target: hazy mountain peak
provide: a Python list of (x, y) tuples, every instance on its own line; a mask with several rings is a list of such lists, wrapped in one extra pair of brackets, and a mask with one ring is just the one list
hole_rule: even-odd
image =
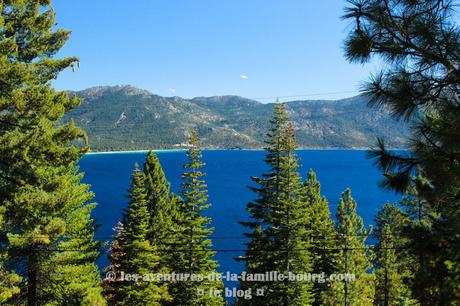
[(144, 89), (139, 88), (129, 85), (116, 85), (114, 86), (97, 86), (93, 87), (77, 92), (77, 94), (83, 97), (88, 98), (96, 98), (105, 95), (110, 94), (114, 94), (118, 93), (128, 95), (150, 96), (154, 94)]

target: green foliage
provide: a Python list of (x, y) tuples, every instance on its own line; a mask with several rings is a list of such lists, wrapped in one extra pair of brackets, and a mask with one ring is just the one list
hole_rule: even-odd
[[(105, 305), (101, 292), (99, 274), (94, 264), (100, 244), (93, 242), (94, 224), (89, 215), (94, 205), (89, 202), (93, 196), (89, 191), (89, 186), (80, 183), (82, 177), (75, 165), (84, 151), (70, 144), (77, 139), (85, 137), (85, 133), (71, 122), (59, 125), (65, 113), (81, 103), (78, 98), (69, 98), (67, 94), (53, 90), (49, 83), (64, 69), (77, 65), (77, 58), (52, 59), (53, 55), (57, 53), (69, 38), (70, 31), (55, 30), (55, 15), (49, 1), (40, 0), (6, 0), (0, 2), (0, 188), (0, 209), (5, 221), (0, 223), (0, 243), (2, 250), (9, 249), (8, 255), (3, 250), (0, 256), (4, 267), (0, 268), (1, 274), (8, 276), (0, 281), (10, 282), (5, 286), (10, 289), (2, 293), (2, 299), (8, 299), (8, 303), (36, 305), (53, 305), (69, 303), (87, 305)], [(16, 295), (18, 277), (13, 271), (21, 276), (20, 293)]]
[(374, 276), (368, 272), (371, 267), (371, 252), (365, 242), (371, 231), (364, 229), (362, 218), (358, 216), (356, 210), (357, 204), (351, 196), (351, 192), (348, 188), (342, 195), (337, 211), (336, 217), (337, 221), (336, 229), (338, 254), (336, 266), (336, 273), (354, 274), (354, 280), (350, 281), (336, 281), (332, 282), (329, 292), (325, 293), (324, 299), (325, 305), (373, 305), (374, 299)]
[(170, 271), (175, 267), (177, 240), (177, 234), (181, 232), (180, 228), (176, 222), (180, 216), (178, 211), (179, 203), (179, 198), (170, 192), (170, 185), (166, 178), (158, 158), (156, 154), (151, 151), (147, 155), (143, 168), (143, 173), (146, 191), (146, 198), (149, 215), (149, 223), (148, 236), (150, 243), (156, 247), (159, 251), (160, 258), (158, 270)]
[[(14, 273), (7, 272), (3, 265), (0, 269), (0, 304), (4, 304), (11, 299), (16, 295), (20, 293), (19, 285), (21, 280), (20, 276)], [(1, 256), (0, 259), (2, 262), (5, 260), (5, 256)]]
[[(273, 110), (273, 117), (270, 122), (272, 126), (267, 136), (267, 144), (265, 161), (269, 167), (269, 171), (260, 177), (252, 177), (253, 181), (259, 185), (251, 188), (259, 197), (247, 205), (247, 209), (253, 221), (241, 222), (251, 231), (245, 235), (250, 238), (244, 259), (246, 263), (246, 271), (250, 273), (263, 273), (273, 271), (285, 274), (291, 272), (296, 274), (312, 272), (312, 259), (308, 249), (310, 245), (307, 236), (308, 221), (306, 217), (308, 211), (306, 202), (302, 201), (302, 183), (298, 170), (298, 160), (294, 151), (296, 146), (294, 131), (292, 125), (289, 121), (286, 104), (282, 103), (276, 103)], [(261, 305), (308, 305), (312, 302), (311, 283), (300, 281), (287, 281), (283, 282), (267, 282), (261, 283), (241, 282), (241, 289), (249, 288), (255, 293), (257, 288), (265, 293), (261, 296), (255, 296), (249, 301), (241, 299), (237, 302), (243, 305), (257, 303)]]
[(388, 151), (384, 142), (380, 140), (377, 150), (371, 155), (378, 158), (378, 164), (385, 176), (384, 186), (402, 193), (410, 192), (410, 188), (417, 184), (417, 199), (430, 209), (431, 221), (411, 222), (408, 237), (414, 253), (419, 254), (420, 263), (412, 290), (419, 300), (427, 304), (458, 304), (460, 300), (459, 280), (460, 276), (460, 228), (458, 220), (460, 216), (460, 134), (459, 124), (460, 106), (458, 95), (460, 88), (460, 68), (458, 64), (460, 53), (460, 30), (457, 22), (456, 1), (403, 1), (393, 0), (385, 1), (371, 0), (367, 1), (351, 1), (344, 17), (353, 21), (356, 25), (345, 44), (348, 57), (354, 61), (367, 61), (374, 53), (385, 60), (389, 65), (366, 85), (366, 92), (372, 105), (390, 110), (396, 118), (403, 118), (411, 127), (410, 155)]
[[(99, 151), (186, 148), (187, 137), (184, 132), (195, 126), (198, 131), (204, 147), (225, 149), (252, 148), (263, 148), (265, 134), (269, 126), (268, 122), (274, 103), (265, 104), (238, 96), (204, 97), (190, 99), (161, 97), (130, 86), (119, 86), (115, 87), (96, 87), (75, 93), (85, 100), (84, 104), (70, 113), (66, 118), (72, 118), (88, 132), (92, 151)], [(299, 148), (367, 148), (373, 143), (375, 135), (384, 136), (390, 140), (389, 146), (395, 148), (403, 148), (409, 132), (404, 124), (396, 122), (387, 112), (380, 112), (366, 106), (368, 98), (361, 96), (335, 101), (297, 101), (287, 103), (296, 131)]]
[(407, 216), (402, 210), (391, 204), (386, 204), (379, 212), (375, 220), (376, 226), (374, 234), (378, 242), (375, 246), (375, 254), (374, 263), (376, 282), (376, 291), (375, 302), (380, 305), (418, 305), (417, 301), (412, 298), (412, 292), (409, 285), (413, 283), (414, 273), (418, 268), (417, 261), (414, 255), (408, 248), (408, 239), (404, 237), (403, 232), (404, 228), (409, 220)]
[[(114, 272), (119, 273), (118, 276), (122, 273), (136, 275), (142, 277), (149, 274), (166, 273), (166, 271), (159, 266), (160, 258), (156, 246), (152, 245), (148, 239), (150, 231), (149, 216), (146, 185), (145, 178), (143, 174), (136, 165), (132, 180), (129, 196), (130, 200), (128, 207), (124, 215), (123, 225), (123, 229), (118, 231), (115, 241), (117, 242), (112, 245), (112, 254), (111, 259)], [(150, 280), (128, 280), (118, 279), (114, 281), (122, 284), (109, 285), (108, 294), (113, 305), (159, 305), (170, 300), (166, 284), (157, 282)]]
[(445, 276), (449, 274), (447, 265), (441, 262), (447, 259), (443, 245), (438, 242), (439, 237), (438, 235), (443, 233), (445, 229), (439, 228), (439, 224), (435, 221), (440, 217), (427, 200), (424, 194), (429, 187), (426, 179), (419, 174), (411, 179), (407, 192), (399, 204), (403, 209), (408, 219), (401, 228), (403, 238), (406, 242), (407, 252), (411, 255), (406, 257), (406, 266), (413, 272), (410, 284), (414, 297), (421, 301), (436, 301), (445, 297), (441, 293), (443, 289), (439, 284), (447, 280)]
[[(213, 257), (215, 253), (212, 249), (212, 243), (209, 237), (213, 233), (213, 228), (209, 227), (211, 221), (209, 217), (203, 216), (203, 212), (210, 207), (206, 188), (205, 175), (202, 170), (205, 164), (202, 160), (201, 144), (196, 130), (191, 130), (187, 154), (188, 162), (182, 166), (185, 171), (182, 175), (182, 200), (174, 197), (178, 207), (177, 227), (180, 231), (176, 234), (176, 248), (174, 254), (175, 258), (172, 270), (176, 273), (187, 273), (207, 276), (215, 272), (218, 266)], [(223, 296), (213, 296), (211, 292), (218, 291), (222, 294), (223, 285), (220, 280), (212, 281), (205, 276), (205, 280), (193, 280), (181, 281), (171, 285), (172, 305), (224, 305)]]
[[(170, 192), (170, 185), (167, 181), (165, 175), (158, 158), (155, 153), (152, 151), (147, 154), (146, 160), (143, 166), (143, 174), (145, 179), (146, 197), (150, 219), (149, 220), (149, 240), (160, 249), (166, 249), (174, 242), (175, 236), (173, 220), (177, 214), (176, 205), (173, 205)], [(165, 259), (167, 254), (164, 254)]]
[[(16, 274), (8, 272), (3, 265), (3, 263), (6, 257), (3, 253), (0, 253), (0, 264), (1, 262), (0, 269), (0, 305), (5, 303), (20, 292), (19, 283), (20, 285), (21, 278)], [(0, 206), (0, 228), (3, 228), (3, 214), (5, 209)]]
[[(330, 212), (327, 199), (321, 195), (321, 187), (314, 171), (311, 169), (306, 180), (305, 180), (302, 192), (303, 200), (308, 209), (308, 213), (305, 217), (309, 219), (308, 230), (308, 234), (311, 239), (313, 265), (312, 269), (313, 273), (325, 273), (325, 275), (330, 275), (336, 271), (335, 263), (337, 259), (336, 245), (334, 225)], [(315, 282), (313, 290), (315, 298), (314, 305), (322, 305), (323, 301), (323, 295), (328, 289), (328, 283)]]

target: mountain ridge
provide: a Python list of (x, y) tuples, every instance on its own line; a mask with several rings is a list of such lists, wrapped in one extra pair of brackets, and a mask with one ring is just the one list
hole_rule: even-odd
[[(130, 85), (118, 85), (116, 86), (98, 86), (79, 91), (68, 91), (70, 95), (74, 94), (84, 99), (83, 104), (65, 116), (64, 121), (74, 120), (76, 124), (88, 132), (90, 146), (93, 151), (115, 151), (157, 149), (172, 149), (183, 148), (187, 138), (187, 132), (193, 128), (197, 128), (206, 149), (263, 149), (265, 134), (268, 129), (273, 103), (265, 103), (233, 95), (187, 98), (177, 97), (164, 97)], [(368, 148), (375, 144), (376, 136), (386, 138), (390, 148), (406, 148), (405, 142), (409, 135), (407, 127), (403, 123), (392, 118), (388, 112), (367, 108), (367, 99), (363, 95), (339, 100), (299, 100), (286, 102), (296, 131), (299, 147), (317, 149), (359, 149)]]

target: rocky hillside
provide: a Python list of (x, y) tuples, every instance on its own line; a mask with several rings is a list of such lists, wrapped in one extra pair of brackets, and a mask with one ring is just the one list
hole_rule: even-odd
[[(273, 104), (265, 104), (237, 96), (201, 97), (190, 99), (185, 99), (178, 97), (164, 97), (130, 86), (116, 86), (112, 87), (96, 87), (77, 92), (69, 92), (85, 99), (83, 105), (71, 112), (65, 120), (72, 118), (77, 124), (88, 132), (92, 151), (132, 150), (141, 149), (162, 149), (181, 148), (186, 141), (187, 130), (197, 128), (206, 148), (262, 148)], [(366, 106), (367, 101), (363, 95), (351, 98), (334, 101), (294, 101), (287, 103), (295, 125), (299, 147), (306, 148), (367, 148), (374, 144), (377, 136), (385, 138), (390, 146), (396, 148), (403, 148), (408, 131), (404, 124), (393, 119), (386, 113), (377, 111)]]

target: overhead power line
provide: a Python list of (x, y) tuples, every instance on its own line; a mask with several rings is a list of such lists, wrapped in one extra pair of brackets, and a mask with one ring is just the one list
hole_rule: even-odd
[[(187, 253), (188, 252), (247, 252), (256, 252), (266, 253), (275, 251), (284, 252), (300, 251), (323, 250), (338, 251), (361, 250), (402, 250), (409, 249), (409, 247), (380, 247), (376, 245), (368, 245), (364, 247), (332, 247), (313, 246), (306, 248), (281, 249), (261, 250), (235, 249), (189, 249), (185, 247), (181, 248), (174, 248), (150, 250), (138, 250), (137, 252), (147, 253), (164, 252), (178, 253), (181, 252)], [(29, 253), (31, 249), (36, 252), (70, 252), (93, 253), (97, 252), (104, 253), (113, 253), (109, 251), (111, 250), (100, 251), (92, 249), (64, 248), (28, 248), (27, 250)], [(0, 251), (13, 251), (15, 250), (20, 251), (25, 250), (21, 248), (17, 248), (9, 247), (7, 248), (1, 248)]]
[(306, 94), (290, 95), (270, 96), (263, 97), (249, 98), (247, 99), (257, 100), (278, 99), (296, 98), (307, 97), (319, 96), (326, 95), (346, 94), (355, 94), (357, 95), (361, 93), (355, 90), (353, 91), (342, 91), (332, 92), (314, 93)]
[[(338, 233), (334, 235), (334, 238), (355, 237), (373, 237), (376, 235), (370, 234), (342, 234)], [(251, 239), (251, 236), (208, 236), (207, 239)], [(49, 236), (37, 236), (25, 235), (27, 236), (17, 235), (19, 236), (13, 236), (3, 238), (14, 239), (30, 239), (34, 238), (36, 239), (40, 239), (53, 238)], [(108, 239), (112, 240), (115, 236), (115, 232), (113, 236), (101, 236), (95, 235), (94, 238), (95, 240)], [(64, 237), (59, 237), (65, 240), (62, 241), (68, 241), (82, 239), (87, 239), (84, 237)], [(323, 234), (316, 234), (314, 235), (308, 235), (308, 237), (318, 238), (327, 237)], [(378, 237), (392, 237), (397, 236), (395, 237), (402, 236), (396, 234), (386, 235), (382, 234)]]

